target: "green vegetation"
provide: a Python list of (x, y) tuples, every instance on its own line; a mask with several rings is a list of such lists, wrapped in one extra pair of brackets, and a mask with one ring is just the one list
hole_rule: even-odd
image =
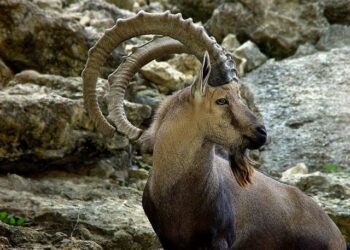
[(342, 169), (333, 164), (325, 164), (322, 168), (323, 171), (328, 172), (334, 172), (332, 173), (336, 172), (334, 173), (342, 172)]
[(13, 214), (7, 213), (6, 211), (2, 211), (1, 213), (0, 211), (0, 221), (2, 221), (2, 222), (10, 225), (21, 226), (26, 225), (27, 223), (27, 221), (22, 217), (16, 216)]

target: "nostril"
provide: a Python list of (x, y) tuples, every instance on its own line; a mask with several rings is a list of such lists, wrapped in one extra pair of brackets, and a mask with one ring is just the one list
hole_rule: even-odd
[(256, 130), (259, 134), (263, 136), (267, 136), (267, 132), (265, 127), (264, 126), (260, 126), (256, 128)]

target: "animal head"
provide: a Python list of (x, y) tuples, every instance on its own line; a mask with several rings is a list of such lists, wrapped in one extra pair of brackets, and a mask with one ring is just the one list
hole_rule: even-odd
[(198, 125), (205, 135), (207, 139), (232, 150), (239, 149), (256, 149), (261, 147), (266, 141), (267, 134), (264, 126), (244, 103), (240, 95), (239, 86), (237, 82), (232, 82), (222, 85), (214, 87), (208, 84), (208, 80), (211, 73), (210, 59), (208, 53), (205, 53), (201, 70), (196, 80), (191, 87), (191, 93), (194, 112)]
[(231, 168), (239, 184), (243, 186), (250, 183), (253, 162), (249, 158), (247, 154), (247, 149), (258, 149), (266, 143), (267, 137), (267, 133), (264, 125), (256, 116), (245, 104), (240, 94), (240, 89), (237, 82), (231, 82), (221, 86), (213, 87), (208, 84), (208, 81), (211, 70), (209, 55), (205, 52), (201, 70), (196, 80), (191, 87), (191, 92), (193, 111), (194, 115), (193, 119), (197, 121), (197, 125), (203, 133), (203, 136), (208, 140), (220, 145), (228, 149)]
[[(89, 52), (89, 57), (83, 73), (85, 106), (97, 129), (104, 134), (111, 135), (117, 130), (125, 134), (131, 139), (136, 139), (140, 137), (143, 131), (135, 127), (127, 120), (123, 105), (125, 90), (132, 76), (144, 65), (150, 61), (169, 53), (193, 53), (200, 61), (203, 57), (202, 67), (196, 80), (190, 88), (188, 99), (190, 101), (195, 121), (199, 124), (199, 129), (206, 139), (229, 149), (232, 169), (240, 185), (244, 185), (250, 182), (251, 169), (246, 153), (246, 149), (256, 149), (266, 142), (266, 130), (251, 111), (244, 105), (239, 94), (237, 71), (232, 57), (219, 46), (213, 37), (208, 37), (203, 28), (194, 24), (191, 19), (183, 20), (180, 14), (174, 15), (169, 13), (155, 14), (140, 12), (136, 16), (126, 19), (118, 20), (116, 25), (105, 33)], [(95, 88), (98, 73), (108, 54), (123, 41), (134, 36), (150, 33), (172, 37), (157, 38), (151, 42), (139, 48), (120, 65), (117, 70), (109, 76), (110, 91), (106, 96), (109, 114), (106, 120), (98, 107)], [(160, 108), (154, 122), (149, 130), (142, 137), (148, 146), (152, 147), (157, 128), (169, 109), (171, 101), (166, 101)]]

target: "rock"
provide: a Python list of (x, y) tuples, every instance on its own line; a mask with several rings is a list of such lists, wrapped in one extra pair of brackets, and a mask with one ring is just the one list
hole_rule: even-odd
[[(116, 20), (120, 18), (126, 18), (131, 16), (135, 14), (127, 10), (121, 9), (112, 4), (110, 4), (102, 0), (86, 0), (82, 1), (78, 1), (64, 9), (65, 13), (71, 18), (78, 20), (81, 25), (84, 26), (84, 36), (90, 49), (96, 42), (104, 33), (106, 29), (110, 28), (114, 25)], [(107, 78), (109, 74), (113, 72), (122, 61), (122, 57), (126, 54), (125, 50), (125, 46), (133, 42), (135, 39), (126, 42), (125, 45), (119, 46), (115, 49), (111, 53), (101, 71), (101, 77)]]
[[(112, 4), (110, 4), (102, 0), (84, 0), (86, 1), (79, 2), (79, 1), (74, 5), (72, 5), (69, 9), (70, 12), (74, 13), (83, 14), (83, 16), (89, 16), (90, 20), (94, 22), (98, 22), (100, 18), (107, 19), (111, 19), (113, 23), (111, 24), (113, 25), (115, 21), (119, 18), (124, 18), (129, 17), (133, 15), (136, 15), (132, 12), (124, 9), (119, 8)], [(124, 0), (123, 2), (128, 2)], [(104, 27), (105, 29), (109, 27)], [(93, 23), (89, 24), (93, 25)]]
[[(62, 166), (76, 162), (82, 163), (90, 161), (100, 154), (115, 154), (122, 150), (128, 150), (129, 142), (127, 138), (117, 133), (113, 138), (107, 138), (95, 132), (92, 124), (83, 106), (82, 91), (82, 81), (80, 77), (65, 77), (50, 75), (42, 75), (33, 71), (25, 71), (15, 76), (14, 80), (10, 82), (8, 87), (0, 91), (0, 139), (0, 159), (1, 171), (14, 170), (14, 165), (18, 165), (24, 171), (40, 170), (41, 162), (46, 166), (50, 164)], [(102, 97), (108, 85), (107, 80), (98, 80), (97, 91), (101, 106), (105, 107)], [(15, 163), (20, 160), (21, 164)]]
[(242, 45), (234, 51), (234, 53), (237, 57), (246, 59), (245, 68), (244, 72), (248, 72), (258, 67), (267, 61), (267, 57), (262, 53), (261, 53), (259, 49), (253, 42), (249, 41), (247, 41)]
[(34, 69), (38, 71), (47, 73), (58, 74), (65, 76), (75, 76), (80, 75), (86, 61), (89, 45), (84, 36), (84, 28), (77, 21), (70, 18), (65, 18), (60, 16), (56, 13), (42, 10), (34, 4), (29, 1), (21, 0), (13, 0), (9, 1), (0, 1), (0, 55), (15, 72), (18, 72), (25, 69)]
[[(1, 236), (0, 239), (0, 249), (5, 249), (6, 246), (8, 248), (10, 245), (8, 238)], [(1, 221), (0, 223), (2, 223)]]
[(130, 122), (134, 125), (138, 127), (142, 124), (144, 120), (151, 118), (152, 110), (152, 109), (150, 106), (142, 104), (134, 103), (128, 101), (124, 101), (125, 110), (128, 118)]
[(331, 25), (325, 32), (317, 43), (316, 45), (317, 49), (322, 50), (329, 50), (334, 48), (338, 48), (348, 46), (350, 46), (350, 28), (349, 26), (341, 25)]
[[(257, 21), (253, 14), (250, 10), (238, 1), (234, 3), (224, 3), (220, 5), (214, 10), (212, 15), (205, 25), (205, 26), (209, 33), (216, 37), (217, 41), (222, 41), (225, 36), (229, 34), (235, 34), (239, 41), (244, 40), (248, 38), (248, 34), (254, 31), (254, 27), (258, 24), (252, 25), (252, 23), (257, 23)], [(243, 23), (246, 26), (242, 26)]]
[[(165, 4), (159, 2), (153, 1), (155, 2), (150, 2), (149, 4), (145, 4), (142, 6), (141, 2), (145, 2), (142, 0), (141, 1), (134, 3), (134, 7), (133, 9), (136, 13), (141, 10), (143, 10), (147, 12), (154, 13), (158, 13), (163, 12), (170, 9), (164, 6)], [(163, 2), (165, 2), (164, 0)]]
[(130, 95), (129, 99), (133, 102), (139, 103), (151, 106), (154, 111), (158, 106), (165, 98), (166, 96), (158, 91), (157, 89), (148, 88), (144, 85), (132, 85), (134, 86), (130, 86)]
[(16, 215), (23, 216), (26, 220), (31, 222), (27, 227), (13, 226), (0, 223), (0, 235), (7, 237), (11, 248), (22, 249), (45, 249), (48, 245), (51, 249), (156, 249), (159, 244), (151, 226), (141, 207), (142, 192), (129, 187), (120, 186), (113, 180), (69, 174), (61, 172), (49, 172), (33, 179), (25, 178), (16, 175), (0, 176), (0, 198), (1, 208)]
[[(95, 176), (97, 177), (106, 179), (111, 177), (114, 172), (114, 168), (112, 164), (111, 165), (108, 161), (102, 160), (101, 160), (96, 163), (91, 165), (92, 166), (85, 166), (82, 168), (85, 173), (85, 176), (86, 175), (91, 176)], [(80, 174), (84, 174), (84, 173), (80, 172)]]
[[(15, 73), (28, 69), (33, 69), (42, 73), (54, 74), (65, 76), (79, 76), (86, 63), (88, 49), (94, 45), (96, 41), (100, 38), (106, 29), (113, 26), (116, 19), (128, 17), (135, 14), (129, 11), (120, 9), (113, 5), (100, 0), (92, 0), (78, 1), (71, 4), (65, 1), (55, 0), (45, 1), (39, 0), (35, 0), (39, 7), (30, 1), (20, 0), (0, 1), (0, 56)], [(112, 52), (102, 70), (102, 76), (107, 77), (120, 63), (124, 54), (124, 46), (120, 46)], [(57, 5), (63, 4), (62, 8)]]
[(301, 189), (304, 193), (316, 195), (320, 192), (325, 192), (328, 197), (334, 198), (338, 198), (344, 200), (348, 200), (350, 206), (350, 182), (347, 177), (347, 174), (337, 174), (339, 175), (333, 174), (327, 173), (327, 174), (319, 172), (314, 172), (314, 173), (301, 176), (296, 182), (295, 185)]
[(282, 177), (281, 180), (284, 181), (288, 181), (290, 179), (294, 178), (295, 175), (303, 174), (307, 174), (308, 173), (308, 169), (306, 165), (303, 163), (298, 163), (298, 164), (293, 167), (292, 167), (288, 169), (282, 173)]
[(125, 9), (131, 11), (133, 10), (134, 4), (135, 1), (133, 0), (106, 0), (106, 2), (110, 3), (122, 9)]
[(197, 21), (201, 21), (203, 22), (209, 19), (212, 14), (213, 10), (220, 4), (224, 2), (224, 0), (170, 0), (169, 2), (177, 7), (177, 12), (183, 13), (184, 17), (190, 17)]
[(239, 75), (242, 76), (244, 75), (247, 62), (247, 59), (240, 55), (236, 53), (235, 52), (240, 45), (240, 44), (235, 35), (231, 34), (228, 34), (223, 40), (221, 46), (231, 54), (235, 62)]
[(240, 45), (239, 41), (237, 39), (236, 35), (230, 33), (226, 36), (224, 38), (221, 44), (222, 47), (227, 50), (231, 52), (234, 52)]
[(253, 94), (255, 104), (260, 110), (269, 134), (272, 138), (272, 143), (266, 146), (261, 155), (263, 164), (261, 169), (268, 172), (271, 170), (282, 171), (291, 165), (302, 161), (312, 170), (319, 169), (326, 164), (334, 164), (345, 171), (349, 171), (350, 161), (350, 132), (348, 128), (350, 121), (350, 76), (349, 67), (345, 67), (350, 57), (350, 46), (339, 49), (334, 49), (328, 52), (319, 52), (308, 56), (280, 61), (270, 60), (259, 68), (246, 75), (242, 80)]
[(42, 9), (46, 9), (60, 11), (62, 10), (63, 4), (62, 5), (63, 1), (61, 0), (33, 0), (32, 2), (36, 4), (36, 5)]
[(159, 88), (160, 92), (167, 94), (167, 93), (175, 91), (183, 88), (187, 84), (191, 83), (186, 81), (186, 76), (182, 73), (174, 68), (166, 62), (162, 62), (152, 61), (143, 67), (140, 71), (144, 76), (147, 79), (156, 84)]
[(334, 23), (350, 25), (350, 8), (349, 1), (347, 0), (323, 0), (325, 6), (324, 13), (325, 17), (327, 18), (330, 23)]
[(291, 58), (296, 58), (305, 56), (313, 54), (317, 52), (319, 52), (318, 51), (313, 44), (309, 43), (304, 44), (300, 45), (295, 53)]
[(170, 65), (176, 67), (174, 68), (184, 74), (187, 79), (186, 81), (188, 82), (192, 82), (192, 78), (193, 78), (197, 75), (200, 70), (201, 66), (201, 62), (193, 55), (187, 54), (180, 54), (175, 56), (166, 62), (170, 64)]
[(327, 173), (316, 172), (308, 174), (302, 174), (290, 175), (287, 182), (300, 188), (304, 192), (313, 198), (331, 218), (337, 225), (348, 242), (350, 241), (350, 184), (349, 173)]
[(10, 80), (12, 80), (13, 76), (13, 74), (10, 68), (0, 59), (0, 89), (1, 89), (7, 85)]
[(316, 42), (322, 32), (328, 25), (327, 21), (323, 15), (323, 9), (319, 2), (308, 2), (289, 1), (265, 0), (257, 2), (241, 0), (222, 4), (214, 10), (213, 14), (206, 24), (207, 30), (219, 40), (222, 40), (227, 34), (231, 33), (236, 34), (239, 41), (251, 40), (259, 46), (265, 54), (271, 57), (282, 58), (292, 55), (300, 44), (307, 42)]
[(129, 173), (129, 178), (133, 178), (143, 180), (147, 180), (148, 178), (148, 171), (147, 171), (143, 169), (131, 169), (127, 172)]
[(60, 248), (67, 249), (76, 249), (93, 250), (103, 250), (103, 248), (95, 242), (86, 240), (77, 240), (74, 239), (70, 240), (65, 240), (61, 242)]

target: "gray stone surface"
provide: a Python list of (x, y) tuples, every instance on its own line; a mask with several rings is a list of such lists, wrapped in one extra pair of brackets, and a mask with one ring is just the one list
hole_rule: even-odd
[(56, 13), (42, 10), (34, 4), (29, 1), (21, 0), (13, 0), (9, 1), (0, 1), (0, 55), (16, 73), (24, 69), (35, 69), (41, 72), (59, 74), (66, 76), (79, 75), (85, 63), (89, 46), (84, 36), (84, 28), (78, 22), (71, 18), (60, 16)]
[[(7, 169), (5, 162), (9, 164), (16, 161), (24, 161), (23, 167), (30, 162), (41, 161), (51, 162), (54, 164), (63, 165), (74, 162), (83, 162), (92, 158), (100, 153), (116, 153), (129, 147), (129, 140), (120, 134), (112, 138), (106, 138), (95, 132), (92, 124), (83, 106), (82, 93), (82, 81), (80, 77), (64, 77), (52, 75), (42, 75), (33, 71), (25, 71), (15, 76), (8, 86), (0, 92), (0, 139), (0, 160), (2, 169)], [(146, 114), (143, 105), (138, 104), (127, 109), (139, 123)], [(102, 98), (108, 85), (107, 80), (100, 80), (97, 89), (101, 106), (105, 106)], [(150, 116), (150, 108), (145, 107)]]
[(333, 220), (337, 225), (348, 242), (350, 242), (350, 173), (327, 173), (315, 172), (308, 174), (292, 171), (287, 174), (288, 170), (282, 174), (284, 175), (281, 180), (288, 183), (296, 186), (302, 190), (303, 192), (312, 197)]
[(289, 58), (296, 58), (305, 56), (313, 54), (317, 52), (319, 52), (318, 51), (314, 45), (310, 43), (307, 43), (300, 45), (294, 55)]
[(237, 57), (242, 57), (246, 59), (246, 63), (244, 68), (244, 72), (249, 72), (254, 69), (258, 67), (267, 61), (267, 58), (252, 41), (247, 41), (235, 50), (234, 53)]
[(220, 40), (230, 33), (236, 34), (239, 41), (251, 40), (259, 46), (266, 55), (279, 58), (286, 57), (292, 55), (300, 44), (307, 42), (316, 42), (322, 32), (328, 25), (326, 18), (323, 15), (322, 5), (316, 1), (291, 1), (287, 0), (279, 1), (275, 0), (251, 1), (246, 1), (241, 0), (237, 1), (225, 3), (214, 10), (213, 15), (206, 24), (208, 31)]
[[(100, 0), (92, 0), (81, 1), (69, 5), (65, 8), (56, 5), (57, 1), (36, 1), (37, 5), (30, 1), (22, 0), (13, 0), (9, 1), (0, 1), (0, 56), (14, 72), (19, 72), (26, 69), (33, 69), (43, 73), (55, 74), (65, 76), (79, 76), (86, 62), (88, 49), (93, 45), (102, 34), (106, 28), (110, 28), (114, 23), (117, 18), (126, 17), (134, 14), (126, 10), (122, 10), (113, 5)], [(123, 52), (122, 46), (119, 49), (113, 52), (105, 67), (104, 71), (111, 72), (120, 63)], [(60, 8), (57, 11), (52, 9)]]
[[(141, 207), (141, 191), (129, 187), (119, 186), (117, 182), (111, 179), (104, 179), (64, 173), (60, 172), (51, 172), (33, 179), (23, 178), (17, 175), (11, 175), (4, 177), (0, 177), (0, 200), (1, 206), (0, 211), (6, 211), (25, 218), (29, 222), (29, 226), (11, 226), (0, 222), (0, 235), (4, 237), (3, 242), (8, 242), (7, 247), (14, 249), (47, 249), (44, 247), (50, 247), (49, 249), (110, 249), (122, 250), (127, 249), (155, 249), (160, 245)], [(0, 238), (0, 250), (2, 245)]]
[(320, 39), (316, 44), (316, 48), (320, 50), (329, 50), (333, 48), (339, 48), (347, 46), (350, 46), (350, 26), (342, 25), (331, 25), (322, 35)]
[(274, 170), (279, 171), (294, 165), (299, 162), (303, 162), (312, 169), (319, 169), (325, 164), (333, 164), (345, 170), (350, 170), (350, 132), (349, 128), (350, 120), (350, 74), (348, 64), (350, 56), (350, 47), (339, 49), (334, 49), (328, 52), (319, 52), (312, 55), (294, 59), (288, 59), (277, 62), (270, 60), (261, 67), (247, 75), (242, 80), (250, 89), (253, 94), (255, 103), (260, 109), (269, 133), (272, 137), (272, 143), (262, 152), (263, 170), (268, 171)]
[(158, 106), (165, 98), (166, 96), (158, 91), (157, 89), (152, 88), (148, 88), (144, 85), (132, 85), (130, 89), (130, 100), (137, 103), (145, 104), (151, 106), (154, 111)]
[(162, 62), (152, 61), (143, 67), (140, 71), (145, 78), (157, 85), (161, 93), (167, 94), (180, 89), (184, 88), (185, 84), (189, 84), (191, 83), (186, 77), (183, 73), (177, 70), (168, 63), (166, 62)]

